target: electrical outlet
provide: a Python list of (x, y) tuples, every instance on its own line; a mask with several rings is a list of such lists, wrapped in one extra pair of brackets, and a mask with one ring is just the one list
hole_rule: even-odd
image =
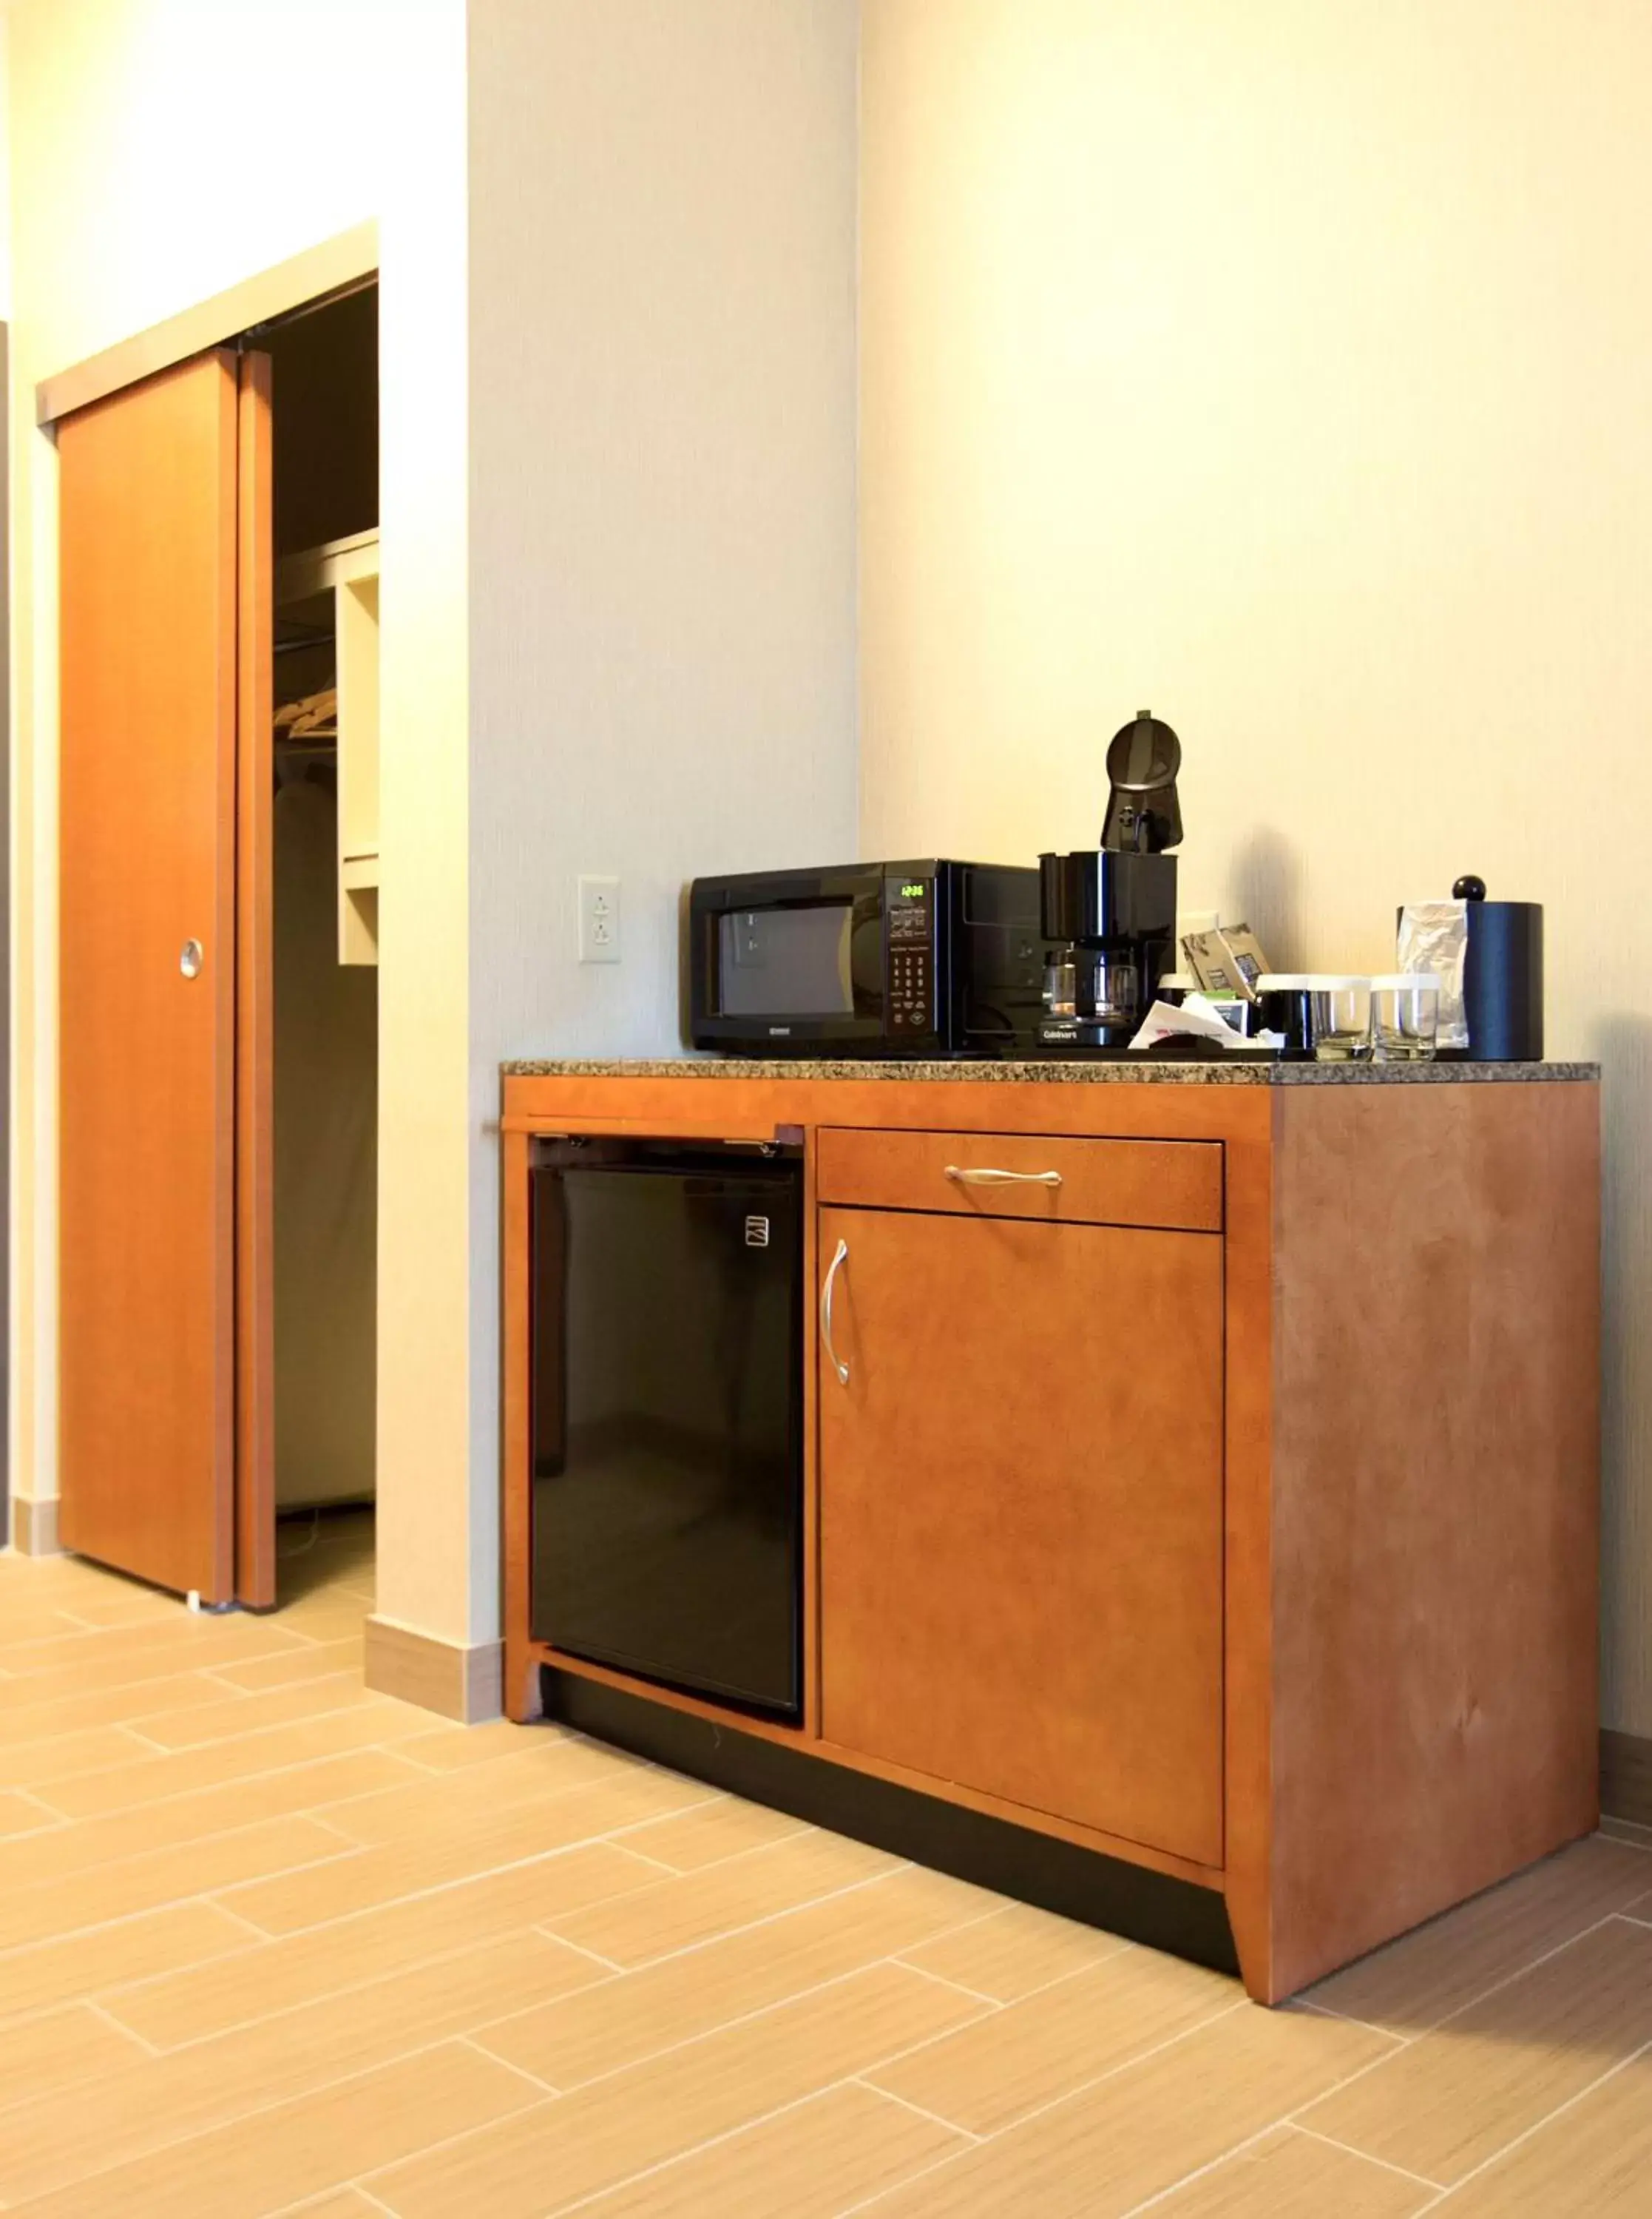
[(579, 960), (581, 964), (618, 964), (621, 960), (620, 881), (617, 877), (581, 875), (578, 880), (579, 923)]

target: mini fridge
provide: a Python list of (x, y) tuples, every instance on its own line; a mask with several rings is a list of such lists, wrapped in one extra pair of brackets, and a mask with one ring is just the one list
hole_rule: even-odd
[(533, 1173), (532, 1617), (534, 1635), (565, 1653), (772, 1715), (797, 1718), (801, 1706), (803, 1233), (801, 1151), (731, 1145), (601, 1139), (541, 1143)]

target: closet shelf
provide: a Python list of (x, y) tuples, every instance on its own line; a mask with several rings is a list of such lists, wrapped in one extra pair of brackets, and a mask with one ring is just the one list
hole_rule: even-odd
[(336, 650), (338, 835), (338, 880), (340, 962), (374, 965), (377, 960), (377, 892), (379, 885), (379, 534), (376, 528), (294, 554), (276, 565), (276, 608), (303, 611), (303, 620), (313, 619), (319, 640), (330, 625)]
[(276, 605), (277, 609), (306, 600), (325, 591), (378, 575), (380, 535), (377, 528), (332, 541), (285, 557), (276, 566)]

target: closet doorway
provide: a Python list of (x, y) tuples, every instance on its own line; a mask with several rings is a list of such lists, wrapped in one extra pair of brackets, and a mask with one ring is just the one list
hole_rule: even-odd
[(378, 828), (377, 287), (367, 282), (92, 400), (59, 420), (60, 650), (59, 1529), (65, 1547), (204, 1602), (270, 1608), (280, 1597), (276, 1516), (371, 1501), (375, 1486)]

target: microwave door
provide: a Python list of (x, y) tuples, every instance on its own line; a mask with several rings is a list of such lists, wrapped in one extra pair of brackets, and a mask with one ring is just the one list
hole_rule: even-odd
[(719, 973), (721, 1015), (782, 1022), (798, 1018), (851, 1019), (856, 1013), (853, 971), (854, 905), (846, 900), (727, 912), (720, 920)]

